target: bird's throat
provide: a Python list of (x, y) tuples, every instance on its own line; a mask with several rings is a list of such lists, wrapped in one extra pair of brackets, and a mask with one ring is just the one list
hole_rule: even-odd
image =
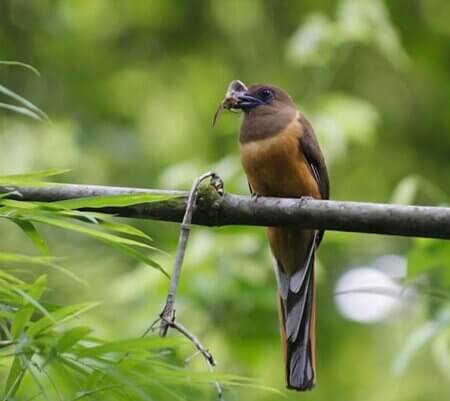
[(244, 117), (241, 125), (240, 134), (240, 143), (243, 144), (254, 141), (263, 140), (274, 136), (284, 131), (292, 122), (298, 118), (296, 111), (288, 109), (283, 111), (279, 111), (275, 113), (269, 111), (265, 112), (263, 111), (264, 105), (248, 112), (244, 113)]

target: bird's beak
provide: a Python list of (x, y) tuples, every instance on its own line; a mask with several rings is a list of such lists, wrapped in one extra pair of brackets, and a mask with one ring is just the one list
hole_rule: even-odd
[(236, 93), (235, 95), (235, 99), (236, 101), (233, 107), (233, 108), (237, 109), (248, 110), (265, 103), (262, 100), (247, 94), (247, 92), (242, 92), (244, 93)]
[(255, 107), (259, 105), (264, 103), (260, 100), (248, 94), (248, 88), (243, 82), (238, 80), (233, 80), (230, 84), (227, 91), (224, 102), (224, 108), (234, 110), (240, 109), (245, 110)]
[(229, 84), (224, 100), (220, 104), (214, 116), (213, 121), (213, 127), (214, 127), (219, 117), (224, 110), (230, 110), (234, 111), (239, 110), (248, 110), (259, 105), (264, 103), (261, 100), (247, 94), (248, 89), (246, 85), (241, 81), (235, 80)]

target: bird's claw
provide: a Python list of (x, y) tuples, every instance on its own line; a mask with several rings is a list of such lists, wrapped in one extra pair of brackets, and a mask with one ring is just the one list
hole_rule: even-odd
[(314, 200), (315, 198), (311, 196), (303, 196), (300, 198), (300, 202), (311, 201), (309, 200)]

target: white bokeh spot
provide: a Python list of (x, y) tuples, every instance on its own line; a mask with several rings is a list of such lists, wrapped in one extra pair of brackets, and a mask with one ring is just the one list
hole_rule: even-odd
[(335, 302), (340, 313), (346, 318), (350, 320), (366, 323), (372, 323), (379, 322), (388, 317), (402, 306), (403, 302), (402, 296), (403, 288), (384, 272), (371, 267), (358, 267), (344, 273), (339, 279), (335, 288)]

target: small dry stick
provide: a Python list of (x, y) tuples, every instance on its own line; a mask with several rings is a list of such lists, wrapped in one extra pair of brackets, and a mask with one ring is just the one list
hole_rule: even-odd
[(166, 320), (165, 322), (168, 326), (177, 330), (191, 341), (195, 346), (199, 352), (200, 352), (211, 367), (215, 367), (215, 361), (212, 355), (198, 339), (194, 334), (189, 331), (186, 327), (174, 319), (169, 321)]
[[(167, 326), (172, 328), (176, 330), (182, 334), (187, 338), (194, 344), (198, 351), (204, 358), (208, 367), (208, 370), (212, 373), (215, 365), (215, 361), (212, 354), (208, 350), (199, 340), (196, 336), (192, 333), (182, 324), (175, 320), (175, 316), (173, 314), (173, 319), (169, 321), (165, 320), (161, 318)], [(215, 380), (214, 385), (215, 385), (218, 397), (219, 400), (223, 400), (223, 391), (221, 386), (219, 382)]]
[[(191, 229), (191, 225), (193, 212), (197, 198), (199, 186), (206, 178), (211, 178), (211, 184), (217, 189), (219, 193), (223, 194), (223, 185), (221, 179), (213, 172), (209, 172), (202, 175), (195, 180), (190, 191), (181, 227), (178, 245), (175, 259), (173, 272), (165, 305), (157, 320), (153, 323), (147, 331), (152, 331), (160, 321), (160, 337), (166, 336), (169, 326), (182, 334), (191, 341), (206, 361), (209, 371), (212, 372), (215, 365), (214, 359), (212, 355), (203, 344), (199, 341), (197, 337), (193, 334), (184, 326), (175, 320), (175, 311), (174, 307), (177, 290), (181, 274), (181, 271), (188, 240)], [(219, 400), (223, 400), (223, 391), (219, 383), (215, 380), (215, 385)]]
[(193, 212), (198, 192), (199, 185), (206, 179), (212, 177), (213, 179), (217, 179), (217, 175), (213, 172), (209, 172), (202, 175), (195, 180), (190, 191), (181, 227), (178, 245), (175, 259), (173, 272), (164, 308), (160, 315), (162, 322), (160, 330), (160, 336), (164, 337), (167, 333), (168, 326), (167, 321), (173, 320), (174, 306), (177, 289), (179, 282), (183, 262), (189, 236), (191, 229), (191, 224)]

